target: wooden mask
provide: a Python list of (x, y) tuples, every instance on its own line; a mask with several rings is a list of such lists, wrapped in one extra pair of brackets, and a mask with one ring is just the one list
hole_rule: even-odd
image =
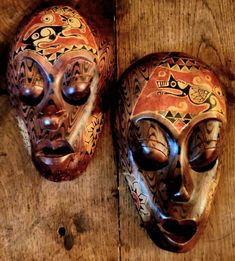
[(93, 155), (100, 132), (102, 128), (104, 117), (101, 105), (102, 99), (102, 93), (107, 82), (111, 79), (113, 70), (113, 56), (111, 44), (104, 40), (93, 27), (75, 10), (67, 6), (54, 6), (36, 13), (21, 27), (11, 50), (8, 72), (9, 91), (13, 105), (16, 109), (18, 122), (23, 133), (25, 142), (32, 154), (33, 161), (42, 175), (53, 181), (70, 180), (81, 174), (86, 168)]
[(124, 174), (137, 209), (150, 236), (158, 246), (167, 250), (177, 252), (185, 252), (191, 249), (197, 241), (205, 226), (219, 178), (219, 156), (222, 136), (226, 123), (226, 114), (225, 97), (218, 80), (212, 71), (203, 63), (191, 57), (181, 53), (160, 53), (147, 56), (135, 63), (124, 73), (120, 79), (115, 119), (115, 129), (120, 170)]

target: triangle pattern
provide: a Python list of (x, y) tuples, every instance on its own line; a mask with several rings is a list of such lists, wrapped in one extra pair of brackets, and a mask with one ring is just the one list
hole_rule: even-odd
[(190, 69), (190, 71), (194, 72), (199, 70), (194, 66), (193, 65)]
[(172, 66), (172, 70), (173, 69), (177, 71), (180, 71), (180, 69), (179, 65), (175, 64), (176, 65)]
[(51, 55), (48, 60), (51, 61), (55, 60), (57, 57), (56, 53), (55, 53)]
[(186, 124), (187, 124), (191, 121), (189, 120), (184, 120), (183, 122)]
[(179, 59), (178, 57), (172, 57), (172, 58), (175, 64), (176, 63), (177, 63)]
[(183, 117), (179, 114), (181, 113), (177, 113), (174, 117), (178, 119), (181, 119)]
[(183, 72), (189, 72), (190, 71), (188, 67), (186, 66), (185, 65), (182, 69)]
[(167, 118), (173, 118), (174, 117), (172, 113), (171, 113), (169, 110), (165, 116)]
[(177, 120), (173, 118), (172, 118), (166, 118), (173, 123)]
[(185, 65), (186, 64), (190, 61), (188, 58), (187, 58), (181, 58), (181, 59)]
[(178, 62), (177, 63), (180, 67), (185, 65), (185, 63), (183, 59), (179, 58)]
[(184, 119), (192, 119), (191, 115), (188, 113), (184, 116)]

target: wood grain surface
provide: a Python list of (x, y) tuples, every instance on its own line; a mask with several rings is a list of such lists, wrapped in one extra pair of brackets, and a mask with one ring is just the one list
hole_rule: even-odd
[[(94, 158), (83, 175), (71, 182), (54, 183), (47, 180), (39, 175), (24, 147), (16, 123), (14, 111), (10, 107), (8, 96), (3, 94), (0, 98), (0, 260), (99, 260), (118, 260), (118, 249), (119, 241), (118, 218), (117, 175), (115, 166), (109, 115), (106, 115), (106, 122), (97, 147)], [(18, 24), (25, 14), (29, 13), (40, 4), (47, 4), (42, 1), (12, 1), (1, 1), (0, 6), (1, 13), (0, 17), (0, 32), (1, 53), (6, 53), (6, 47), (12, 38)], [(101, 1), (94, 1), (88, 5), (86, 1), (73, 1), (73, 5), (95, 20), (99, 16), (103, 18), (95, 22), (103, 24), (111, 40), (113, 34), (113, 8), (111, 0), (102, 6)], [(7, 66), (5, 60), (3, 66)]]
[(193, 250), (185, 254), (176, 254), (167, 252), (160, 249), (153, 244), (143, 229), (125, 182), (123, 178), (120, 179), (119, 189), (120, 195), (120, 222), (121, 260), (213, 260), (235, 260), (235, 174), (235, 159), (234, 155), (235, 143), (235, 101), (233, 96), (235, 92), (234, 84), (235, 68), (235, 14), (235, 1), (208, 0), (177, 1), (171, 0), (166, 1), (144, 0), (123, 0), (117, 2), (116, 10), (118, 76), (122, 73), (130, 64), (143, 56), (153, 52), (172, 51), (182, 51), (199, 58), (206, 62), (217, 73), (225, 87), (228, 95), (228, 108), (229, 112), (228, 127), (224, 140), (225, 144), (221, 179), (208, 224), (203, 236)]
[[(224, 140), (222, 175), (208, 224), (202, 238), (191, 252), (184, 254), (175, 254), (164, 251), (155, 246), (142, 227), (140, 220), (123, 178), (117, 179), (117, 170), (115, 165), (109, 116), (107, 113), (105, 126), (94, 158), (83, 175), (74, 181), (59, 183), (53, 183), (39, 176), (24, 148), (6, 92), (5, 74), (7, 57), (7, 48), (21, 19), (37, 7), (52, 1), (2, 0), (0, 4), (0, 54), (1, 58), (0, 75), (0, 137), (0, 260), (132, 260), (136, 261), (167, 260), (226, 260), (235, 260), (235, 130), (235, 3), (231, 0), (178, 0), (116, 0), (116, 32), (118, 76), (134, 61), (151, 52), (170, 51), (182, 51), (200, 58), (212, 67), (220, 78), (228, 95), (228, 127)], [(112, 28), (113, 7), (111, 0), (100, 0), (92, 1), (68, 1), (90, 15), (97, 14), (104, 18), (96, 22)]]

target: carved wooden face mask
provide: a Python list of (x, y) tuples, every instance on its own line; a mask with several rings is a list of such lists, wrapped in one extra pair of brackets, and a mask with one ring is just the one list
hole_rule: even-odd
[(219, 157), (222, 133), (226, 123), (226, 117), (225, 98), (219, 82), (211, 70), (204, 64), (184, 54), (176, 53), (161, 53), (147, 56), (130, 67), (121, 78), (120, 83), (115, 123), (121, 172), (125, 175), (130, 191), (140, 215), (149, 234), (156, 244), (167, 250), (178, 252), (184, 252), (190, 250), (197, 241), (207, 221), (219, 176)]
[(112, 47), (80, 16), (76, 10), (66, 6), (56, 6), (44, 10), (34, 15), (26, 25), (22, 27), (12, 48), (8, 70), (9, 91), (13, 104), (16, 108), (18, 121), (23, 133), (25, 142), (32, 154), (33, 159), (41, 174), (52, 181), (68, 180), (72, 179), (84, 171), (92, 157), (103, 123), (103, 113), (101, 107), (101, 95), (105, 85), (112, 75)]

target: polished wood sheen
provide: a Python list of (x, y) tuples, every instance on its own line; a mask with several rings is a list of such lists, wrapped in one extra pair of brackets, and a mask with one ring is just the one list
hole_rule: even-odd
[(42, 175), (53, 181), (71, 180), (83, 173), (91, 160), (95, 151), (96, 145), (104, 123), (103, 94), (112, 78), (114, 69), (114, 61), (112, 43), (106, 39), (105, 33), (101, 34), (89, 20), (80, 15), (77, 10), (65, 5), (55, 5), (35, 12), (18, 28), (19, 32), (11, 48), (8, 67), (8, 89), (12, 103), (16, 110), (18, 123), (24, 135), (23, 136), (26, 147), (32, 155), (32, 159)]
[[(5, 261), (12, 260), (111, 260), (118, 260), (118, 247), (119, 243), (118, 228), (118, 207), (116, 173), (109, 118), (107, 114), (103, 131), (98, 142), (95, 156), (88, 165), (85, 173), (78, 178), (68, 182), (52, 182), (39, 175), (24, 145), (15, 117), (15, 111), (10, 105), (9, 95), (4, 94), (4, 88), (5, 78), (1, 83), (2, 94), (0, 98), (0, 188), (0, 259)], [(38, 7), (45, 7), (45, 1), (0, 1), (1, 14), (0, 16), (1, 22), (0, 30), (1, 54), (6, 52), (6, 44), (12, 42), (18, 25), (25, 15), (30, 13)], [(88, 3), (84, 1), (71, 1), (74, 8), (78, 8), (80, 14), (88, 14), (99, 29), (103, 30), (109, 41), (113, 41), (113, 7), (112, 2), (93, 1)], [(1, 63), (6, 68), (7, 64), (2, 56)], [(102, 26), (103, 22), (106, 26)]]
[(220, 174), (219, 170), (221, 141), (226, 127), (227, 119), (225, 96), (220, 83), (214, 73), (201, 61), (183, 53), (155, 53), (147, 56), (130, 66), (121, 77), (118, 86), (117, 106), (115, 110), (115, 137), (120, 171), (126, 178), (132, 197), (146, 229), (155, 243), (164, 249), (176, 252), (185, 252), (192, 249), (202, 233), (208, 218)]
[[(226, 88), (228, 113), (228, 127), (223, 139), (224, 145), (222, 157), (221, 177), (206, 229), (195, 247), (187, 253), (177, 254), (165, 251), (155, 245), (141, 225), (141, 221), (122, 174), (118, 183), (116, 179), (117, 169), (115, 165), (109, 121), (107, 117), (93, 158), (84, 174), (72, 181), (56, 183), (47, 180), (39, 175), (25, 149), (15, 119), (15, 114), (9, 103), (9, 98), (6, 94), (6, 81), (5, 76), (8, 45), (14, 37), (16, 28), (24, 16), (51, 1), (45, 0), (2, 0), (0, 4), (0, 53), (1, 57), (0, 76), (0, 105), (0, 175), (1, 179), (0, 188), (0, 254), (1, 260), (100, 260), (175, 261), (222, 261), (233, 261), (235, 256), (235, 222), (235, 190), (235, 163), (234, 159), (235, 141), (235, 106), (233, 96), (235, 61), (235, 31), (234, 0), (194, 0), (190, 1), (136, 0), (116, 0), (116, 29), (118, 72), (118, 78), (130, 64), (149, 53), (166, 51), (182, 51), (205, 60), (216, 73)], [(112, 29), (114, 9), (110, 0), (73, 0), (73, 6), (80, 6), (79, 13), (83, 9), (91, 18), (98, 14), (103, 18), (96, 21), (100, 25), (105, 20), (106, 27), (98, 26), (104, 30)]]
[(213, 70), (224, 86), (227, 94), (228, 118), (228, 127), (223, 139), (224, 144), (221, 162), (221, 177), (206, 229), (195, 247), (189, 252), (182, 254), (171, 253), (156, 247), (143, 228), (131, 195), (123, 177), (120, 174), (120, 226), (122, 247), (121, 256), (123, 260), (161, 260), (165, 261), (174, 260), (233, 260), (235, 256), (234, 247), (235, 237), (234, 228), (234, 220), (235, 214), (233, 206), (235, 202), (234, 192), (235, 180), (234, 175), (235, 169), (233, 152), (235, 147), (234, 133), (235, 129), (234, 83), (235, 55), (235, 39), (233, 35), (235, 31), (235, 19), (233, 12), (235, 7), (233, 1), (166, 1), (142, 0), (140, 1), (117, 1), (118, 55), (118, 73), (119, 77), (131, 64), (150, 53), (173, 51), (182, 51), (205, 61)]

